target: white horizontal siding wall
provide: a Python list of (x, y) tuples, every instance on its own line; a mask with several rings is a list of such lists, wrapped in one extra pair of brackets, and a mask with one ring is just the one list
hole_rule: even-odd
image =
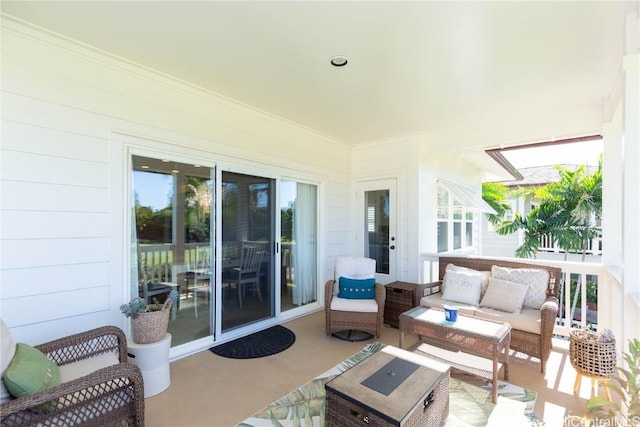
[(506, 235), (500, 235), (493, 230), (485, 215), (481, 222), (483, 234), (483, 238), (481, 243), (480, 254), (484, 256), (503, 257), (515, 257), (515, 251), (520, 245), (518, 232)]
[(135, 144), (201, 160), (205, 163), (250, 166), (286, 177), (317, 182), (320, 186), (321, 271), (331, 277), (325, 265), (335, 254), (345, 253), (350, 234), (351, 149), (348, 145), (287, 121), (225, 99), (201, 89), (49, 33), (2, 16), (2, 93), (0, 205), (0, 314), (20, 342), (36, 343), (105, 324), (124, 324), (118, 309), (128, 290), (124, 251), (129, 247), (124, 230), (126, 222), (127, 144)]

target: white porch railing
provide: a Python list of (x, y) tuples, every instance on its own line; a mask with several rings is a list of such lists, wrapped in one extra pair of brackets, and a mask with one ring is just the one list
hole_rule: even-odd
[[(564, 250), (558, 247), (553, 237), (549, 234), (545, 234), (540, 237), (539, 242), (538, 251), (541, 252), (560, 253), (564, 253)], [(600, 236), (590, 240), (587, 245), (586, 254), (593, 255), (602, 255), (602, 237)], [(574, 253), (579, 253), (577, 252), (571, 252)]]
[[(625, 293), (619, 275), (611, 271), (601, 264), (530, 259), (498, 258), (491, 257), (491, 259), (501, 259), (534, 264), (546, 265), (561, 268), (563, 273), (563, 279), (561, 283), (563, 290), (560, 303), (561, 309), (554, 332), (560, 336), (568, 337), (571, 328), (586, 328), (592, 325), (599, 330), (610, 329), (616, 337), (619, 344), (618, 351), (625, 350), (629, 339), (640, 337), (640, 303), (636, 296)], [(422, 254), (420, 258), (420, 276), (422, 284), (438, 280), (438, 254)], [(597, 310), (593, 311), (587, 308), (587, 280), (597, 282), (597, 293), (598, 297)], [(573, 308), (573, 303), (570, 299), (570, 278), (578, 279), (580, 298), (581, 302)], [(573, 319), (566, 323), (564, 319)]]
[(153, 266), (161, 277), (155, 278), (164, 281), (177, 282), (177, 275), (185, 271), (190, 266), (194, 268), (208, 266), (210, 259), (210, 248), (208, 243), (190, 243), (182, 245), (183, 251), (181, 263), (176, 263), (177, 255), (175, 251), (178, 245), (168, 244), (140, 245), (138, 248), (139, 257), (144, 257), (144, 262), (146, 266)]

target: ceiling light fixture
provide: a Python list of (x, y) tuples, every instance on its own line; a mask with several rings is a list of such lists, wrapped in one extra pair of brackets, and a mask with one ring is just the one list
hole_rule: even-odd
[(330, 57), (330, 64), (336, 67), (342, 67), (348, 64), (348, 58), (345, 56), (339, 55), (338, 55)]

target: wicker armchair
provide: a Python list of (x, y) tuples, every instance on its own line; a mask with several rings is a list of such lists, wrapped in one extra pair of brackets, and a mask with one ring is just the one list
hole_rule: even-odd
[[(428, 285), (428, 288), (440, 288), (447, 264), (453, 264), (481, 271), (490, 271), (493, 265), (511, 268), (533, 268), (546, 270), (549, 274), (549, 281), (547, 287), (547, 298), (540, 310), (540, 334), (530, 332), (512, 328), (510, 345), (511, 349), (541, 359), (541, 373), (546, 373), (546, 364), (552, 348), (552, 336), (559, 308), (558, 296), (561, 283), (561, 269), (544, 265), (523, 263), (515, 261), (507, 261), (488, 258), (460, 257), (439, 257), (439, 281)], [(427, 293), (432, 292), (427, 289)]]
[[(120, 363), (101, 369), (82, 377), (61, 384), (43, 391), (3, 403), (0, 407), (0, 424), (5, 427), (31, 425), (64, 426), (81, 425), (85, 426), (120, 425), (144, 426), (144, 388), (142, 374), (138, 367), (128, 362), (126, 337), (121, 329), (113, 326), (107, 326), (62, 338), (43, 344), (35, 346), (59, 366), (111, 352), (117, 355)], [(46, 409), (42, 411), (43, 403)]]
[(377, 306), (377, 311), (345, 311), (332, 309), (332, 299), (337, 298), (336, 283), (340, 276), (356, 279), (375, 277), (375, 260), (358, 257), (336, 257), (336, 263), (335, 280), (329, 280), (325, 285), (325, 312), (326, 334), (330, 335), (336, 332), (347, 330), (354, 330), (367, 332), (379, 337), (382, 329), (386, 294), (384, 285), (377, 283), (375, 285), (375, 303)]

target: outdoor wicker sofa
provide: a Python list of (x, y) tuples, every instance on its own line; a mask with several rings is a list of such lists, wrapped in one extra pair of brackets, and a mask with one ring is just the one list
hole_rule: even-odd
[(144, 426), (144, 387), (142, 375), (138, 366), (128, 363), (127, 343), (125, 335), (121, 329), (113, 326), (106, 326), (54, 340), (34, 347), (38, 349), (59, 366), (89, 360), (113, 353), (120, 362), (39, 392), (5, 402), (0, 405), (0, 425), (5, 426), (43, 425), (52, 426), (66, 426), (81, 425), (85, 426), (122, 425)]
[(523, 309), (521, 314), (503, 313), (493, 310), (487, 310), (481, 307), (465, 306), (461, 307), (460, 313), (477, 317), (499, 320), (510, 323), (511, 327), (510, 349), (541, 359), (540, 370), (544, 374), (546, 370), (546, 364), (552, 348), (552, 336), (559, 308), (558, 297), (561, 281), (561, 269), (543, 265), (478, 257), (439, 257), (439, 281), (427, 285), (424, 296), (421, 300), (421, 305), (435, 307), (447, 304), (447, 300), (442, 300), (442, 281), (444, 277), (447, 265), (452, 264), (457, 266), (485, 272), (490, 272), (494, 266), (516, 269), (545, 269), (549, 274), (545, 301), (539, 310), (529, 309)]

